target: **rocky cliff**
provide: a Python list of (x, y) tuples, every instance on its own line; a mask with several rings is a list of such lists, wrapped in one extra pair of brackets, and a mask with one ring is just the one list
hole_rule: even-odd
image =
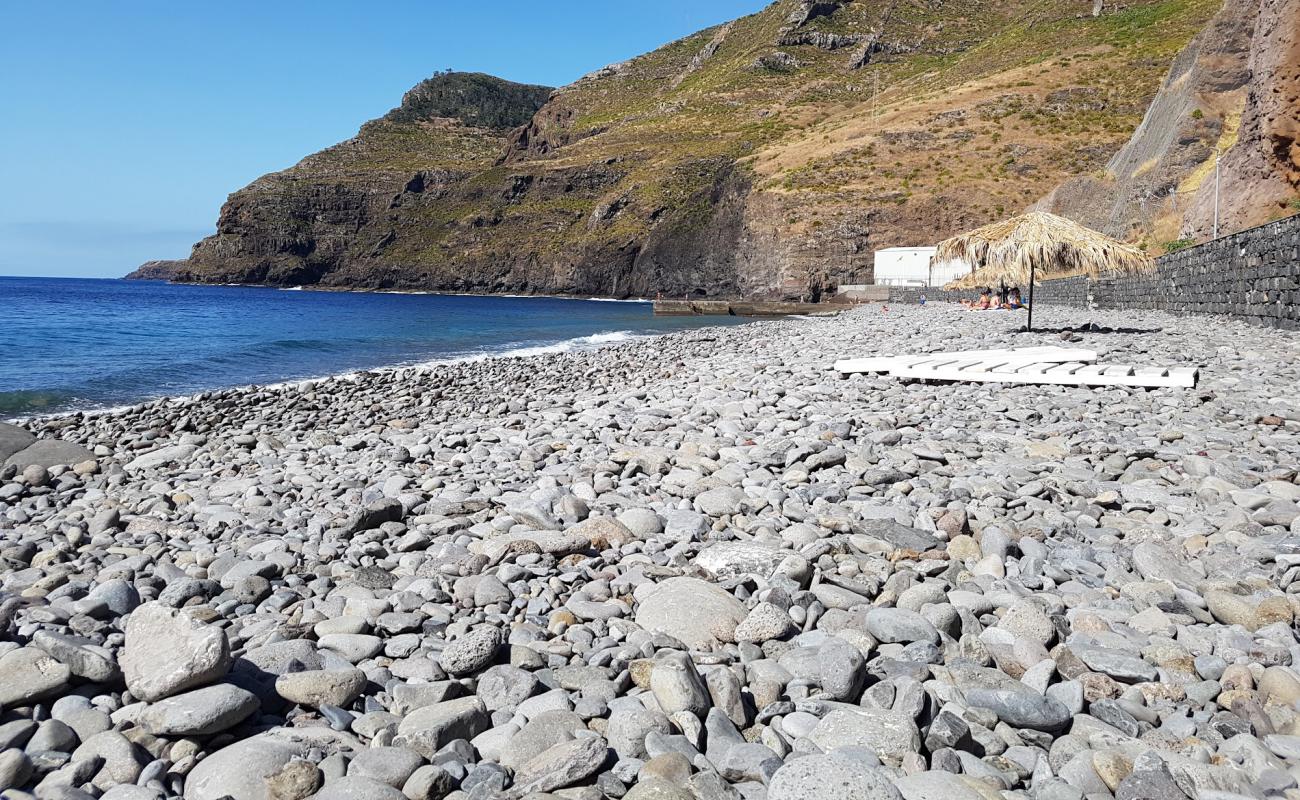
[[(358, 136), (233, 193), (221, 214), (216, 235), (197, 244), (179, 280), (474, 291), (814, 297), (833, 284), (868, 279), (874, 248), (926, 243), (1021, 210), (1066, 183), (1100, 175), (1129, 144), (1171, 71), (1216, 59), (1212, 52), (1253, 34), (1255, 23), (1223, 18), (1221, 0), (1128, 0), (1123, 4), (1032, 0), (779, 0), (764, 10), (597, 72), (554, 92), (477, 75), (438, 75), (411, 91), (398, 109), (363, 127)], [(1229, 34), (1200, 34), (1215, 19)], [(1224, 82), (1241, 80), (1226, 66)]]
[[(1243, 101), (1237, 137), (1224, 143), (1220, 165), (1219, 198), (1220, 232), (1231, 232), (1300, 212), (1300, 0), (1259, 0), (1247, 65), (1250, 76)], [(1212, 231), (1216, 191), (1208, 163), (1203, 178), (1194, 188), (1191, 204), (1182, 214), (1181, 227), (1184, 237), (1204, 238)]]
[(531, 119), (552, 93), (549, 87), (519, 85), (481, 74), (440, 74), (420, 83), (404, 96), (400, 105), (381, 118), (366, 123), (354, 138), (312, 155), (287, 170), (267, 175), (231, 195), (221, 211), (216, 234), (194, 245), (188, 268), (179, 272), (176, 279), (188, 281), (266, 283), (289, 285), (327, 283), (334, 285), (410, 285), (427, 280), (419, 271), (388, 278), (393, 262), (385, 253), (397, 240), (399, 229), (409, 239), (407, 226), (414, 206), (439, 203), (472, 177), (490, 168), (504, 148), (509, 131)]
[(185, 260), (152, 260), (145, 263), (124, 277), (129, 280), (153, 280), (170, 281), (175, 279), (180, 271), (188, 269), (189, 263)]
[(1214, 232), (1215, 162), (1219, 158), (1219, 232), (1238, 231), (1300, 211), (1300, 16), (1300, 0), (1247, 0), (1227, 3), (1175, 61), (1133, 137), (1112, 157), (1103, 173), (1069, 179), (1040, 202), (1038, 207), (1071, 217), (1110, 234), (1142, 243), (1157, 252), (1163, 244), (1207, 239)]

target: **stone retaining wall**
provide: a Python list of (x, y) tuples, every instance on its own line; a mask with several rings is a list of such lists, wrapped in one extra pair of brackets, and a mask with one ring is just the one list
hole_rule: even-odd
[[(1227, 315), (1265, 326), (1295, 330), (1300, 329), (1300, 214), (1158, 258), (1156, 271), (1148, 275), (1120, 275), (1092, 281), (1080, 277), (1046, 281), (1035, 288), (1035, 301), (1040, 304), (1084, 307), (1091, 304), (1104, 309), (1153, 309), (1171, 312)], [(929, 300), (954, 302), (977, 296), (977, 292), (897, 287), (890, 291), (891, 303), (916, 303), (923, 292)]]

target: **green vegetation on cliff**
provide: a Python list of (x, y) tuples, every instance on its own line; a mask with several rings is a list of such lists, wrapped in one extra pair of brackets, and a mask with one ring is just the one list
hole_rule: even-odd
[(384, 116), (385, 120), (397, 123), (414, 123), (437, 119), (456, 119), (467, 127), (507, 130), (526, 124), (547, 99), (551, 91), (548, 87), (510, 83), (486, 74), (446, 72), (422, 81), (405, 94), (401, 104)]
[(512, 84), (483, 75), (439, 74), (408, 91), (402, 105), (345, 142), (234, 193), (222, 213), (217, 235), (196, 245), (185, 279), (488, 291), (792, 296), (835, 282), (865, 278), (873, 248), (925, 243), (1025, 207), (1069, 178), (1099, 172), (1137, 126), (1174, 58), (1221, 7), (1220, 0), (1136, 0), (1094, 18), (1091, 0), (909, 3), (899, 0), (777, 1), (763, 11), (682, 39), (556, 90)]

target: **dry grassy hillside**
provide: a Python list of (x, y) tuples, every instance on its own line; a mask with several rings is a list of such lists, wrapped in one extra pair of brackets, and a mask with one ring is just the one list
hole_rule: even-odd
[(1221, 8), (1221, 0), (1123, 0), (1093, 14), (1093, 0), (838, 0), (780, 0), (758, 13), (691, 36), (563, 87), (509, 134), (475, 125), (421, 113), (369, 123), (358, 137), (231, 195), (215, 236), (196, 246), (186, 278), (488, 291), (779, 296), (816, 295), (829, 284), (868, 277), (872, 249), (899, 244), (922, 244), (1025, 208), (1067, 180), (1103, 174), (1109, 160), (1131, 137), (1176, 58)]

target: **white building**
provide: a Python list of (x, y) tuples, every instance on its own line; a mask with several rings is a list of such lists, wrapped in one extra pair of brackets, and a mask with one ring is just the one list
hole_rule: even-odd
[(962, 262), (952, 261), (937, 264), (933, 262), (937, 247), (895, 247), (875, 251), (874, 264), (874, 281), (876, 285), (891, 286), (940, 287), (970, 271), (969, 266)]
[(936, 251), (936, 247), (895, 247), (874, 251), (874, 283), (878, 285), (893, 286), (928, 286), (930, 282), (930, 263)]
[(951, 260), (940, 263), (932, 263), (930, 267), (930, 287), (942, 287), (950, 282), (966, 275), (971, 271), (970, 265), (962, 261)]

